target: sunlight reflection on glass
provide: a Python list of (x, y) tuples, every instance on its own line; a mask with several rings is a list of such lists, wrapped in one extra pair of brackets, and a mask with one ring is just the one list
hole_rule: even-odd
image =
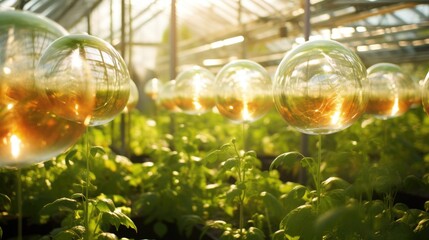
[(21, 140), (14, 134), (10, 137), (11, 153), (12, 157), (15, 159), (17, 159), (19, 157), (21, 148)]

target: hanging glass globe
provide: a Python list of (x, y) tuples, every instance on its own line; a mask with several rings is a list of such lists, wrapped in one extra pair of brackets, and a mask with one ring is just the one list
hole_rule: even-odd
[(124, 108), (124, 112), (127, 112), (125, 113), (132, 111), (137, 106), (139, 99), (139, 94), (137, 86), (133, 80), (130, 80), (130, 93), (128, 101), (126, 107)]
[(273, 83), (273, 96), (275, 105), (278, 111), (288, 124), (303, 133), (312, 134), (328, 134), (340, 131), (350, 126), (364, 113), (367, 102), (367, 89), (366, 68), (358, 56), (348, 48), (337, 42), (329, 40), (317, 40), (307, 42), (289, 51), (282, 60), (276, 71)]
[(177, 105), (175, 101), (175, 94), (176, 94), (175, 90), (176, 82), (175, 80), (171, 80), (162, 86), (162, 87), (159, 94), (159, 102), (160, 106), (170, 112), (180, 112), (180, 108)]
[(423, 108), (427, 115), (428, 114), (429, 116), (429, 72), (428, 72), (422, 84), (422, 89), (421, 93), (422, 103)]
[(52, 113), (52, 104), (44, 98), (37, 87), (38, 83), (34, 75), (37, 62), (45, 49), (56, 39), (67, 34), (66, 30), (56, 23), (48, 19), (29, 12), (9, 10), (2, 10), (0, 14), (0, 167), (7, 166), (21, 167), (48, 160), (66, 150), (75, 143), (85, 131), (85, 125), (64, 119)]
[(98, 37), (82, 34), (74, 34), (59, 38), (48, 47), (41, 58), (37, 70), (37, 74), (40, 89), (44, 87), (47, 99), (55, 106), (54, 113), (67, 119), (84, 123), (91, 126), (101, 125), (109, 122), (115, 118), (126, 106), (128, 102), (130, 91), (130, 76), (126, 65), (120, 54), (108, 43)]
[(381, 119), (387, 119), (400, 116), (407, 112), (413, 102), (416, 88), (415, 84), (409, 76), (403, 72), (401, 68), (397, 65), (389, 63), (378, 63), (368, 68), (367, 72), (370, 85), (368, 107), (367, 105), (366, 113), (370, 114), (375, 117)]
[(262, 117), (269, 111), (273, 104), (271, 91), (272, 89), (272, 83), (271, 78), (266, 70), (262, 66), (255, 62), (248, 60), (237, 60), (224, 65), (216, 76), (215, 86), (216, 100), (216, 107), (223, 116), (237, 123), (252, 122)]
[(202, 114), (207, 112), (211, 110), (215, 105), (215, 93), (214, 86), (215, 76), (208, 70), (199, 66), (195, 66), (183, 71), (177, 76), (176, 81), (176, 100), (176, 104), (184, 113), (191, 114)]
[(159, 92), (162, 87), (162, 85), (161, 81), (157, 78), (152, 78), (152, 79), (146, 82), (144, 89), (145, 94), (149, 96), (153, 101), (156, 101), (158, 98)]

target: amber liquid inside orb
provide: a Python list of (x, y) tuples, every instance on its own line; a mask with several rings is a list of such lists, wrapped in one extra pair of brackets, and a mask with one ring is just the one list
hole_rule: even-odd
[(117, 112), (122, 109), (127, 105), (129, 97), (129, 90), (115, 90), (117, 91), (101, 90), (101, 89), (96, 92), (95, 106), (93, 110), (94, 111), (93, 116), (91, 120), (94, 124), (89, 125), (100, 125), (106, 123), (117, 116)]
[(276, 107), (281, 115), (288, 123), (304, 133), (311, 134), (327, 134), (339, 131), (351, 125), (355, 120), (361, 116), (362, 110), (362, 106), (361, 101), (357, 101), (354, 97), (345, 95), (341, 96), (334, 94), (323, 96), (314, 97), (310, 96), (292, 95), (287, 95), (282, 94), (278, 97), (279, 103)]
[(175, 102), (176, 104), (182, 111), (187, 112), (191, 114), (199, 114), (204, 113), (209, 111), (213, 108), (215, 104), (215, 99), (212, 97), (208, 97), (198, 96), (196, 97), (176, 97)]
[(146, 92), (146, 93), (150, 99), (155, 100), (158, 98), (158, 92)]
[[(55, 156), (66, 150), (78, 140), (85, 130), (85, 125), (63, 119), (51, 113), (52, 105), (46, 98), (42, 97), (36, 89), (28, 89), (29, 87), (18, 83), (25, 83), (26, 81), (13, 80), (9, 79), (5, 80), (3, 78), (1, 82), (7, 82), (16, 84), (1, 85), (0, 110), (0, 166), (21, 166), (50, 159)], [(77, 101), (71, 101), (70, 105), (82, 104)]]
[(175, 100), (171, 98), (160, 99), (160, 106), (168, 111), (173, 112), (179, 112), (180, 110), (177, 106)]
[(219, 111), (222, 115), (235, 122), (250, 122), (258, 119), (265, 114), (265, 110), (271, 108), (273, 103), (270, 97), (266, 96), (259, 96), (261, 97), (256, 97), (249, 99), (246, 102), (242, 99), (232, 97), (219, 99), (216, 105)]
[(411, 102), (409, 99), (389, 97), (379, 97), (371, 96), (368, 100), (368, 104), (366, 109), (366, 113), (374, 115), (374, 117), (382, 119), (388, 119), (388, 118), (400, 116), (407, 112), (410, 106)]
[(51, 105), (51, 109), (50, 111), (61, 117), (71, 120), (76, 119), (80, 121), (75, 121), (88, 125), (92, 115), (94, 106), (95, 96), (91, 98), (87, 96), (83, 97), (75, 94), (71, 94), (66, 91), (57, 91), (47, 90), (46, 95)]

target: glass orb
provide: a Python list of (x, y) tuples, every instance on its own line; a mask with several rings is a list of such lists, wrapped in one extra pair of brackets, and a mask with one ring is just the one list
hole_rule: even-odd
[(108, 43), (98, 37), (82, 34), (74, 34), (59, 38), (48, 47), (41, 58), (38, 67), (37, 75), (40, 83), (40, 87), (44, 87), (47, 98), (56, 106), (54, 113), (59, 115), (67, 119), (85, 123), (91, 126), (101, 125), (107, 123), (112, 120), (120, 113), (121, 113), (127, 104), (130, 92), (130, 76), (126, 65), (120, 54)]
[(176, 82), (175, 80), (172, 80), (167, 82), (167, 83), (163, 85), (159, 93), (159, 102), (160, 106), (170, 112), (180, 112), (180, 108), (176, 105), (175, 98), (175, 94), (176, 94), (175, 90)]
[(415, 81), (413, 80), (414, 87), (412, 91), (411, 97), (410, 108), (417, 108), (421, 107), (422, 101), (421, 95), (422, 93), (422, 87), (420, 84), (420, 82), (423, 80), (417, 81)]
[(0, 12), (0, 46), (1, 51), (0, 64), (0, 167), (20, 167), (48, 160), (66, 150), (76, 142), (85, 131), (85, 125), (63, 119), (51, 113), (51, 103), (42, 98), (37, 86), (37, 80), (34, 76), (35, 67), (42, 53), (51, 42), (67, 33), (61, 26), (46, 18), (28, 12), (8, 10)]
[(128, 112), (132, 110), (137, 106), (139, 98), (139, 94), (137, 86), (133, 80), (130, 80), (130, 93), (128, 101), (126, 107), (124, 108), (124, 112)]
[(262, 66), (255, 62), (248, 60), (237, 60), (224, 65), (216, 76), (216, 80), (215, 83), (216, 87), (215, 91), (216, 95), (216, 106), (220, 113), (225, 117), (236, 123), (252, 122), (262, 117), (269, 111), (273, 104), (272, 97), (272, 83), (271, 78), (266, 70)]
[(429, 115), (429, 72), (428, 72), (425, 78), (422, 83), (422, 89), (421, 93), (422, 105), (425, 112)]
[(199, 66), (195, 66), (183, 71), (177, 76), (176, 81), (176, 103), (179, 108), (185, 113), (190, 114), (202, 114), (207, 112), (211, 110), (215, 105), (215, 94), (214, 89), (215, 75), (208, 70)]
[(157, 78), (153, 78), (146, 82), (144, 89), (145, 94), (149, 96), (153, 101), (156, 101), (158, 98), (159, 92), (162, 86), (162, 85), (161, 81)]
[(364, 113), (367, 102), (366, 94), (367, 90), (366, 68), (358, 56), (340, 43), (329, 40), (313, 40), (305, 43), (289, 51), (282, 60), (276, 71), (273, 83), (273, 96), (275, 105), (278, 111), (288, 124), (303, 133), (316, 135), (333, 133), (343, 130), (351, 125)]
[(369, 91), (369, 98), (366, 113), (370, 114), (375, 117), (381, 119), (387, 119), (403, 115), (410, 107), (414, 99), (415, 84), (409, 76), (405, 74), (399, 66), (391, 63), (378, 63), (368, 68), (367, 73), (370, 88)]

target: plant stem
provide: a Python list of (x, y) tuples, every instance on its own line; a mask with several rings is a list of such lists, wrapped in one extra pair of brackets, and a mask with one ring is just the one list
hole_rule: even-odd
[(86, 162), (86, 173), (85, 192), (84, 212), (84, 220), (85, 232), (86, 240), (89, 240), (90, 235), (89, 226), (89, 190), (90, 182), (89, 184), (90, 179), (89, 174), (90, 176), (89, 169), (89, 159), (90, 155), (89, 150), (89, 141), (88, 137), (89, 133), (88, 129), (86, 129), (84, 140), (85, 152), (86, 158), (85, 156)]
[(316, 206), (317, 212), (319, 212), (320, 199), (321, 195), (321, 160), (322, 142), (322, 135), (320, 134), (318, 134), (318, 155), (316, 167), (316, 178), (315, 182), (316, 186), (317, 199)]
[(247, 136), (246, 127), (246, 123), (243, 122), (242, 125), (242, 137), (243, 145), (243, 149), (245, 152), (247, 148), (246, 144), (247, 146), (246, 142)]
[(18, 220), (18, 240), (22, 240), (22, 183), (21, 174), (21, 170), (22, 169), (18, 168), (17, 175), (17, 194)]
[[(237, 148), (237, 147), (234, 140), (233, 142), (234, 150), (235, 150), (236, 156), (239, 162), (237, 172), (238, 181), (236, 181), (240, 184), (244, 182), (245, 180), (245, 176), (244, 178), (245, 172), (243, 169), (243, 158)], [(243, 190), (239, 197), (239, 229), (242, 234), (244, 233), (243, 229), (244, 225), (244, 206), (245, 190)], [(240, 234), (240, 240), (242, 236)]]

